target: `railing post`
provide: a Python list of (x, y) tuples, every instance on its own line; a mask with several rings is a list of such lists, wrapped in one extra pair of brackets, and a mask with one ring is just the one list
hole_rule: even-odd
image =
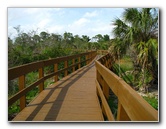
[(89, 64), (91, 61), (91, 53), (90, 51), (88, 55), (89, 59)]
[[(56, 64), (58, 63), (54, 64), (54, 72), (57, 72), (58, 70), (58, 64)], [(54, 78), (54, 82), (57, 82), (58, 80), (58, 75), (55, 75)]]
[(81, 57), (78, 57), (78, 61), (79, 65), (78, 63), (78, 69), (81, 68), (81, 63), (80, 65), (81, 59)]
[(95, 57), (95, 52), (93, 52), (92, 55), (92, 61)]
[[(74, 65), (75, 63), (75, 59), (76, 58), (72, 59), (72, 64)], [(74, 67), (73, 65), (72, 72), (76, 71), (75, 70), (75, 65)]]
[[(19, 77), (19, 91), (20, 91), (25, 88), (25, 75), (23, 75)], [(21, 97), (20, 100), (20, 110), (23, 110), (25, 108), (26, 104), (26, 96), (25, 95)]]
[(117, 121), (130, 121), (130, 119), (127, 114), (122, 105), (119, 100), (118, 104), (118, 108), (117, 117)]
[[(41, 68), (39, 68), (39, 79), (40, 79), (44, 77), (44, 71), (43, 67)], [(44, 89), (44, 81), (40, 83), (39, 86), (39, 93), (43, 91)]]
[(86, 57), (86, 61), (87, 59), (86, 64), (87, 66), (89, 62), (88, 58), (89, 58), (87, 53)]
[(94, 59), (97, 55), (97, 51), (95, 51), (94, 55)]
[[(64, 67), (67, 68), (68, 67), (68, 63), (67, 59), (64, 63)], [(64, 76), (67, 76), (68, 74), (68, 69), (66, 69), (65, 72)]]
[(91, 52), (91, 62), (93, 59), (93, 52)]

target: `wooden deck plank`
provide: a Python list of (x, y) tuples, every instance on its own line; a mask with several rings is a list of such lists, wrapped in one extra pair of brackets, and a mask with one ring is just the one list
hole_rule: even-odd
[(51, 85), (41, 92), (33, 101), (16, 116), (13, 120), (14, 121), (103, 121), (103, 117), (99, 102), (97, 97), (96, 90), (95, 77), (96, 79), (96, 72), (94, 64), (92, 64), (82, 68), (67, 76), (61, 80)]

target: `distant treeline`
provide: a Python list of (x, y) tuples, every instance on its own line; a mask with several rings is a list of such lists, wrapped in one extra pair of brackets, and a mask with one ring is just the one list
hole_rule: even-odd
[(110, 45), (110, 40), (109, 35), (103, 35), (99, 34), (95, 36), (91, 39), (86, 35), (78, 36), (80, 35), (74, 35), (70, 32), (66, 32), (62, 35), (57, 34), (53, 33), (41, 32), (40, 34), (36, 34), (36, 32), (34, 31), (28, 33), (24, 33), (20, 31), (20, 26), (16, 26), (18, 27), (14, 27), (17, 31), (17, 36), (13, 39), (12, 40), (9, 36), (8, 39), (8, 68), (32, 62), (46, 59), (69, 55), (78, 53), (78, 51), (72, 51), (75, 50), (82, 50), (80, 49), (87, 50), (94, 50), (100, 49), (107, 50)]

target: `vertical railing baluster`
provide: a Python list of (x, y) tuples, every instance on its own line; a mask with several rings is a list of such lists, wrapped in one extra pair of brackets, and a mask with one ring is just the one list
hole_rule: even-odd
[[(43, 78), (44, 76), (44, 68), (43, 67), (39, 69), (39, 79)], [(42, 81), (39, 85), (39, 93), (43, 91), (44, 89), (44, 81)]]
[(118, 102), (118, 106), (117, 117), (117, 121), (130, 121), (130, 119), (127, 114), (122, 105), (119, 100)]
[[(67, 68), (68, 66), (68, 61), (65, 61), (64, 64), (64, 68)], [(64, 75), (65, 76), (69, 75), (68, 74), (68, 69), (66, 69)]]
[(90, 53), (88, 53), (88, 54), (88, 60), (89, 58), (88, 63), (88, 65), (91, 61), (90, 57), (91, 58)]
[[(54, 64), (54, 72), (57, 72), (58, 70), (58, 64), (56, 64), (58, 63)], [(57, 73), (54, 77), (54, 82), (57, 82), (58, 80), (58, 75)]]
[(86, 64), (87, 66), (89, 63), (88, 57), (89, 58), (87, 53), (86, 57), (86, 61), (87, 59)]
[(78, 69), (81, 68), (81, 63), (80, 65), (81, 59), (81, 57), (78, 57), (78, 61), (79, 65), (78, 63)]
[[(23, 75), (19, 77), (19, 91), (23, 90), (25, 87), (25, 75)], [(20, 100), (20, 110), (23, 110), (25, 108), (26, 104), (26, 96), (25, 95), (21, 97)]]
[[(75, 59), (76, 58), (72, 59), (72, 64), (74, 65), (75, 63)], [(74, 66), (73, 66), (72, 70), (74, 73), (75, 69), (75, 66)]]

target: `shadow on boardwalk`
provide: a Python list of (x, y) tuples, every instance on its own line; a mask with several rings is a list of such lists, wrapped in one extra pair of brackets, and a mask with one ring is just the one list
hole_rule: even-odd
[[(94, 66), (94, 63), (87, 66), (86, 66), (77, 71), (76, 71), (70, 75), (64, 78), (58, 82), (58, 84), (57, 86), (55, 82), (56, 87), (50, 86), (43, 91), (48, 90), (49, 90), (49, 93), (44, 97), (40, 103), (35, 103), (33, 102), (28, 105), (28, 107), (35, 106), (37, 106), (29, 115), (26, 119), (25, 121), (32, 121), (35, 117), (40, 111), (43, 107), (44, 105), (52, 103), (51, 107), (48, 108), (49, 111), (45, 115), (44, 121), (52, 121), (56, 120), (57, 117), (61, 108), (64, 99), (68, 90), (73, 84), (74, 83), (79, 79), (89, 70)], [(47, 100), (51, 99), (49, 98), (54, 95), (55, 90), (59, 89), (60, 87), (61, 91), (60, 92), (54, 101), (50, 102)], [(39, 93), (42, 94), (42, 93), (43, 92)]]

